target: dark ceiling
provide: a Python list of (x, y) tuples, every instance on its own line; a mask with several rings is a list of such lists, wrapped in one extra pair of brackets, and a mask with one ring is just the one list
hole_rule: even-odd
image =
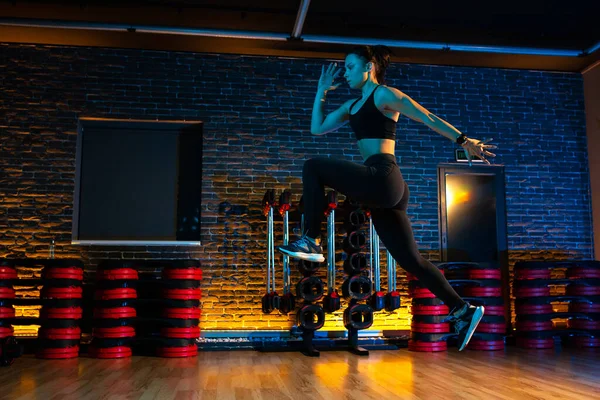
[[(82, 1), (0, 1), (0, 18), (4, 22), (30, 22), (37, 19), (37, 27), (0, 25), (0, 41), (152, 48), (191, 51), (277, 55), (307, 57), (341, 57), (348, 45), (337, 42), (317, 43), (323, 35), (346, 39), (350, 42), (362, 39), (374, 43), (385, 40), (392, 42), (397, 61), (421, 63), (571, 71), (580, 72), (600, 61), (600, 50), (585, 54), (600, 42), (600, 1), (542, 1), (462, 2), (421, 0), (416, 1), (350, 0), (311, 0), (308, 9), (299, 40), (266, 40), (173, 35), (168, 33), (140, 33), (133, 35), (124, 31), (59, 29), (40, 26), (39, 21), (70, 21), (102, 23), (108, 28), (115, 24), (169, 28), (185, 28), (263, 32), (291, 36), (302, 0), (189, 0), (171, 1), (162, 0)], [(494, 46), (496, 52), (458, 51), (456, 45)], [(517, 53), (535, 53), (540, 51), (572, 51), (572, 55), (542, 55)], [(416, 44), (404, 45), (395, 41), (418, 42), (416, 47), (432, 43), (439, 44), (433, 49), (414, 48)]]

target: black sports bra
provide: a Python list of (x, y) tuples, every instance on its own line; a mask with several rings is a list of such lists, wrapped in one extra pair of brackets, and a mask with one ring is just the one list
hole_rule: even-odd
[[(377, 86), (372, 92), (369, 97), (355, 114), (350, 113), (349, 120), (350, 125), (355, 134), (357, 140), (368, 138), (385, 139), (390, 139), (395, 140), (396, 128), (396, 122), (382, 114), (375, 105), (374, 94), (379, 86)], [(360, 99), (359, 97), (350, 107), (350, 111)]]

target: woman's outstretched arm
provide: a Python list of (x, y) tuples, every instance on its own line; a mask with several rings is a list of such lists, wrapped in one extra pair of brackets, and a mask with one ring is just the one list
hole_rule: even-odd
[(475, 156), (489, 164), (489, 162), (484, 156), (495, 157), (495, 155), (486, 149), (496, 149), (498, 147), (486, 143), (492, 140), (480, 141), (476, 139), (468, 138), (452, 125), (426, 109), (407, 95), (395, 88), (385, 87), (386, 90), (381, 91), (379, 104), (386, 109), (392, 110), (400, 113), (416, 121), (423, 123), (431, 129), (454, 142), (459, 143), (466, 151), (470, 162), (470, 156)]

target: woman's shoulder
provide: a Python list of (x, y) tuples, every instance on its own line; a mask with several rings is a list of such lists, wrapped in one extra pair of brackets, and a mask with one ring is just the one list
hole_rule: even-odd
[(384, 94), (388, 94), (399, 90), (395, 88), (390, 86), (384, 85), (383, 84), (378, 86), (375, 93), (378, 95)]
[(375, 93), (375, 101), (378, 103), (385, 103), (388, 101), (393, 101), (400, 97), (401, 97), (405, 94), (398, 89), (393, 87), (384, 85), (380, 85), (377, 89)]

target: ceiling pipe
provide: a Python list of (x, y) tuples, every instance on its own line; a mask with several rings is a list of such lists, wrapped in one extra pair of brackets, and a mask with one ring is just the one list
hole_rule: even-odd
[(379, 44), (397, 48), (406, 48), (434, 50), (472, 52), (509, 54), (576, 57), (581, 55), (583, 51), (556, 49), (551, 49), (520, 47), (498, 46), (477, 45), (442, 43), (413, 41), (393, 40), (374, 38), (360, 38), (333, 36), (313, 35), (304, 35), (302, 39), (306, 42), (351, 45), (368, 45)]
[(585, 51), (586, 54), (591, 54), (600, 49), (600, 40), (599, 42), (592, 46), (586, 50)]
[[(600, 42), (586, 50), (579, 51), (575, 50), (553, 49), (522, 47), (496, 46), (440, 43), (413, 41), (393, 40), (377, 38), (359, 38), (308, 34), (302, 36), (302, 41), (310, 43), (339, 44), (346, 45), (366, 45), (381, 44), (389, 47), (449, 51), (509, 54), (547, 56), (554, 56), (573, 57), (584, 56), (592, 53), (600, 48)], [(286, 34), (255, 31), (246, 31), (218, 29), (184, 28), (141, 25), (112, 24), (104, 23), (63, 21), (36, 20), (30, 19), (6, 19), (0, 19), (0, 25), (43, 28), (77, 29), (107, 31), (123, 31), (147, 33), (173, 34), (182, 35), (243, 39), (285, 41), (290, 39)], [(301, 28), (301, 24), (297, 24)]]
[(4, 19), (0, 19), (0, 26), (12, 26), (42, 28), (52, 28), (82, 30), (110, 31), (123, 32), (123, 31), (145, 33), (173, 34), (180, 35), (243, 39), (264, 40), (285, 41), (289, 39), (288, 35), (281, 33), (273, 33), (254, 31), (230, 30), (168, 27), (141, 25), (137, 26), (126, 24), (117, 24), (86, 22), (64, 21), (36, 20), (28, 20), (22, 19), (18, 20)]
[(291, 37), (293, 39), (301, 39), (302, 31), (310, 3), (310, 0), (302, 0), (298, 10), (297, 16)]

